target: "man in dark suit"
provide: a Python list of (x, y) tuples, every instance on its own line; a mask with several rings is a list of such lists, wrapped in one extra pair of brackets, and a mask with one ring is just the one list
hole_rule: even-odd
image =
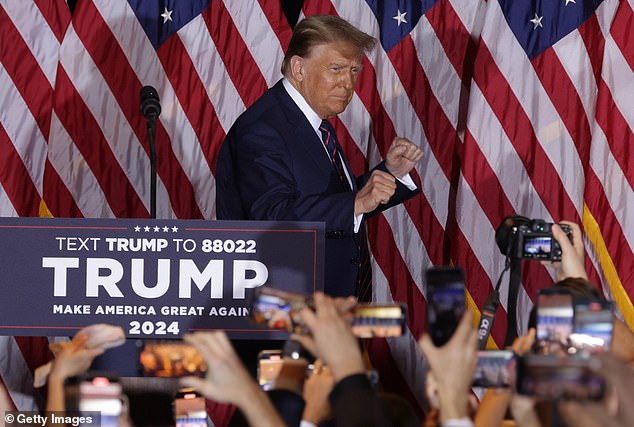
[(297, 24), (282, 65), (283, 78), (240, 116), (233, 125), (220, 151), (216, 169), (217, 197), (216, 202), (218, 219), (325, 221), (326, 227), (325, 292), (335, 296), (346, 296), (355, 294), (360, 264), (360, 233), (363, 220), (374, 214), (404, 201), (419, 192), (408, 174), (422, 155), (421, 150), (405, 138), (395, 138), (383, 162), (361, 177), (354, 178), (329, 119), (344, 111), (353, 96), (355, 84), (362, 67), (363, 53), (374, 45), (376, 40), (337, 16), (312, 16)]

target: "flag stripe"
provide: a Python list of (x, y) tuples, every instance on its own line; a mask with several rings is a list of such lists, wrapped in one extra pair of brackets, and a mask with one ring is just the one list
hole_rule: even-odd
[(16, 211), (19, 216), (37, 216), (40, 196), (15, 148), (1, 123), (0, 124), (0, 182)]
[[(578, 31), (583, 40), (586, 49), (590, 62), (593, 72), (595, 82), (599, 81), (601, 76), (602, 62), (602, 58), (604, 54), (605, 44), (605, 39), (602, 33), (597, 15), (593, 15), (583, 24), (579, 27)], [(575, 75), (574, 70), (570, 70), (567, 75), (574, 75), (576, 80), (579, 76)], [(590, 111), (586, 111), (588, 114)]]
[[(51, 84), (40, 66), (41, 62), (31, 54), (31, 51), (3, 8), (0, 8), (0, 38), (1, 42), (0, 61), (3, 67), (30, 110), (42, 134), (47, 136), (50, 125), (50, 112), (52, 96), (52, 88)], [(5, 112), (12, 115), (11, 109)], [(16, 139), (16, 143), (20, 143), (20, 139)], [(3, 86), (8, 83), (3, 81)]]
[(610, 29), (610, 33), (620, 52), (626, 60), (631, 70), (634, 70), (634, 40), (630, 35), (629, 31), (634, 23), (634, 11), (631, 4), (624, 0), (619, 3), (619, 13), (616, 14), (613, 24)]
[[(105, 24), (102, 32), (97, 35), (87, 29), (82, 38), (83, 42), (95, 43), (95, 49), (104, 50), (104, 45), (113, 47), (117, 60), (114, 64), (105, 62), (100, 67), (101, 72), (110, 74), (107, 80), (121, 78), (121, 72), (131, 81), (131, 85), (137, 89), (130, 93), (138, 93), (142, 85), (149, 84), (162, 89), (159, 93), (163, 108), (156, 129), (157, 172), (162, 182), (167, 183), (167, 194), (157, 193), (157, 213), (164, 217), (195, 218), (205, 217), (211, 210), (208, 198), (213, 189), (212, 175), (199, 144), (188, 144), (196, 139), (195, 131), (183, 112), (156, 53), (128, 4), (124, 3), (116, 8), (111, 7), (105, 0), (94, 1), (93, 7), (88, 7), (80, 13), (76, 10), (77, 21), (82, 22), (91, 18), (103, 20)], [(134, 124), (135, 133), (148, 154), (149, 148), (143, 119), (139, 114), (139, 106), (130, 101), (130, 105), (122, 110), (129, 122)], [(117, 93), (116, 97), (129, 97), (129, 93)], [(99, 41), (107, 35), (112, 37), (112, 41)], [(145, 176), (149, 175), (149, 169), (137, 172)], [(192, 181), (201, 184), (194, 187)], [(148, 195), (142, 200), (150, 200)], [(201, 202), (207, 203), (204, 207)]]
[[(12, 107), (0, 111), (0, 122), (13, 146), (18, 155), (15, 159), (23, 163), (23, 167), (28, 171), (29, 185), (34, 185), (40, 195), (42, 190), (42, 168), (47, 148), (45, 139), (33, 114), (4, 68), (4, 63), (0, 63), (0, 99)], [(50, 110), (50, 100), (48, 101)]]
[(201, 16), (196, 18), (188, 25), (181, 29), (178, 33), (191, 59), (197, 73), (200, 77), (201, 82), (207, 82), (204, 86), (214, 110), (211, 120), (219, 122), (222, 127), (221, 138), (226, 134), (233, 123), (245, 108), (244, 104), (225, 67), (221, 57), (217, 51), (205, 24)]
[(281, 46), (284, 52), (287, 50), (292, 34), (292, 30), (288, 23), (288, 21), (279, 2), (273, 2), (269, 0), (257, 0), (259, 3), (262, 11), (267, 18), (269, 24), (281, 43)]
[(71, 19), (70, 12), (65, 1), (61, 0), (60, 1), (50, 0), (34, 0), (34, 4), (38, 7), (60, 44)]
[[(53, 86), (57, 63), (56, 49), (60, 46), (49, 24), (38, 8), (31, 2), (9, 2), (2, 8), (2, 14), (8, 14), (2, 20), (7, 19), (11, 21), (11, 28), (6, 28), (11, 34), (11, 38), (6, 41), (17, 42), (29, 47), (30, 55), (37, 61), (38, 65), (50, 83), (49, 86)], [(18, 54), (26, 54), (26, 50), (25, 51), (11, 52), (11, 56)], [(12, 50), (13, 46), (9, 43), (6, 50)], [(16, 33), (21, 39), (20, 41), (15, 38)], [(8, 21), (1, 26), (9, 25)]]
[[(478, 85), (509, 137), (510, 141), (521, 160), (535, 189), (542, 200), (548, 201), (549, 211), (557, 218), (568, 218), (579, 223), (579, 217), (569, 196), (550, 160), (539, 143), (530, 121), (517, 97), (505, 78), (497, 67), (496, 62), (485, 45), (481, 43), (479, 52), (480, 58), (477, 62), (473, 81)], [(552, 199), (547, 197), (553, 190), (561, 197)], [(504, 103), (498, 102), (504, 99)], [(523, 137), (520, 141), (519, 135)]]
[(613, 156), (616, 161), (625, 175), (625, 178), (631, 187), (634, 187), (634, 167), (632, 143), (634, 142), (633, 132), (626, 121), (621, 109), (616, 105), (614, 98), (610, 94), (610, 90), (603, 79), (600, 84), (599, 95), (597, 102), (597, 113), (596, 118), (604, 133), (610, 136), (608, 143)]
[[(216, 157), (224, 136), (224, 130), (220, 124), (209, 99), (207, 93), (185, 48), (179, 37), (172, 37), (159, 49), (158, 54), (163, 66), (187, 117), (194, 129), (209, 169), (214, 173)], [(180, 78), (181, 75), (191, 76), (188, 78)]]
[[(224, 5), (231, 17), (238, 33), (241, 34), (242, 40), (255, 64), (259, 69), (265, 81), (264, 89), (272, 86), (281, 78), (280, 61), (284, 52), (280, 44), (280, 38), (272, 29), (276, 27), (284, 27), (280, 30), (286, 33), (282, 37), (286, 38), (285, 47), (290, 39), (290, 27), (286, 21), (283, 26), (280, 19), (286, 20), (279, 5), (273, 8), (269, 6), (268, 12), (271, 16), (267, 16), (262, 4), (255, 0), (249, 0), (244, 2), (225, 1)], [(271, 22), (266, 18), (275, 20)], [(270, 4), (275, 2), (267, 2)]]
[(251, 105), (268, 87), (257, 65), (251, 56), (243, 54), (248, 51), (240, 33), (237, 30), (223, 2), (219, 1), (211, 1), (211, 7), (203, 15), (206, 24), (218, 51), (221, 56), (229, 74), (246, 106)]

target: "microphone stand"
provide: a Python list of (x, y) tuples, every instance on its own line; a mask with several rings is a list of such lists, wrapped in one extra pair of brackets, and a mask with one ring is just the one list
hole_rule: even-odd
[(147, 121), (146, 126), (148, 131), (151, 173), (150, 174), (150, 218), (156, 219), (156, 188), (157, 176), (156, 153), (155, 138), (156, 122), (161, 111), (160, 101), (157, 90), (151, 86), (143, 86), (140, 92), (141, 108), (142, 114), (146, 117)]
[(155, 134), (156, 124), (156, 117), (152, 114), (148, 119), (146, 125), (148, 132), (149, 139), (150, 161), (151, 170), (150, 177), (150, 218), (155, 219), (156, 217), (156, 184), (157, 180), (156, 159)]

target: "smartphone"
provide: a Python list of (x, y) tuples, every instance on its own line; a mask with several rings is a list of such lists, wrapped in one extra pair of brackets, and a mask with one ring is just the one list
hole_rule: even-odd
[(536, 338), (534, 352), (543, 355), (556, 355), (562, 357), (569, 354), (568, 350), (571, 346), (570, 341), (570, 336), (573, 330), (574, 314), (573, 298), (571, 294), (564, 291), (549, 289), (540, 290), (537, 298), (536, 321)]
[(208, 418), (206, 410), (205, 398), (192, 388), (185, 388), (177, 391), (175, 396), (173, 405), (174, 411), (175, 427), (209, 427)]
[(597, 373), (600, 366), (599, 361), (593, 358), (583, 358), (548, 356), (529, 354), (518, 360), (517, 369), (517, 393), (525, 395), (533, 396), (543, 400), (567, 399), (582, 400), (600, 400), (604, 395), (606, 385), (604, 379)]
[(602, 352), (609, 351), (612, 342), (614, 319), (612, 312), (612, 303), (607, 301), (589, 299), (587, 298), (574, 298), (574, 313), (573, 330), (569, 337), (571, 346), (569, 350), (569, 354), (575, 354), (584, 356)]
[[(92, 374), (88, 374), (83, 376), (73, 378), (68, 380), (66, 389), (68, 394), (67, 399), (67, 410), (71, 413), (78, 411), (81, 413), (100, 413), (101, 426), (108, 427), (115, 427), (119, 425), (119, 419), (124, 410), (124, 401), (122, 391), (122, 386), (117, 377), (112, 375)], [(70, 403), (68, 398), (73, 399)]]
[(305, 332), (302, 327), (300, 313), (301, 309), (309, 304), (309, 300), (306, 296), (269, 287), (260, 287), (255, 289), (251, 303), (251, 308), (250, 312), (252, 320), (256, 323), (264, 325), (269, 329), (275, 329), (288, 332), (294, 332), (298, 333)]
[(145, 342), (144, 346), (140, 353), (139, 358), (143, 377), (178, 377), (194, 375), (195, 376), (202, 376), (206, 373), (207, 367), (201, 355), (195, 347), (181, 341), (152, 341), (150, 340)]
[(263, 391), (267, 391), (271, 389), (275, 380), (281, 371), (283, 362), (282, 350), (263, 350), (258, 354), (257, 363), (257, 374), (258, 382)]
[[(255, 290), (251, 304), (251, 317), (255, 323), (262, 324), (271, 329), (278, 329), (283, 331), (301, 333), (306, 331), (301, 322), (300, 310), (304, 307), (313, 308), (312, 298), (306, 296), (268, 287), (260, 287)], [(351, 309), (352, 320), (351, 325), (353, 334), (360, 338), (400, 336), (404, 333), (406, 321), (406, 306), (401, 304), (382, 305), (360, 304)]]
[(472, 386), (476, 387), (493, 388), (507, 388), (512, 387), (515, 383), (517, 358), (515, 353), (510, 350), (488, 350), (486, 351), (479, 351), (476, 371), (473, 378)]
[(401, 304), (385, 305), (360, 304), (353, 309), (352, 330), (353, 334), (360, 338), (385, 337), (393, 337), (400, 336), (404, 333), (406, 322), (406, 306)]
[(458, 325), (466, 309), (465, 294), (464, 275), (462, 269), (448, 266), (429, 268), (426, 273), (427, 293), (427, 328), (433, 342), (436, 346), (444, 345), (450, 339)]

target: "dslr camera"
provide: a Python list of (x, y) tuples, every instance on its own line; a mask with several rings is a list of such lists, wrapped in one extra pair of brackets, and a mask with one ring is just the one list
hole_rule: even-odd
[[(530, 219), (519, 216), (511, 216), (506, 218), (496, 232), (496, 240), (502, 253), (508, 256), (519, 259), (557, 261), (561, 260), (562, 251), (559, 244), (552, 234), (552, 224), (542, 219)], [(559, 225), (572, 242), (572, 230), (567, 224), (559, 224)]]

